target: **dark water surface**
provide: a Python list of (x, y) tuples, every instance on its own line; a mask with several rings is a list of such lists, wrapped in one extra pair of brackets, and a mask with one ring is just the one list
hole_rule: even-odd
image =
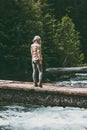
[[(4, 106), (0, 106), (0, 130), (87, 130), (87, 109), (83, 108), (68, 107), (62, 108), (64, 107), (53, 107), (47, 106), (49, 107), (30, 105), (26, 106), (20, 105), (2, 105)], [(58, 81), (56, 82), (55, 80), (55, 83), (62, 84), (69, 84), (73, 86), (73, 85), (80, 86), (86, 86), (87, 84), (87, 74), (76, 74), (75, 76), (70, 78), (66, 80)]]

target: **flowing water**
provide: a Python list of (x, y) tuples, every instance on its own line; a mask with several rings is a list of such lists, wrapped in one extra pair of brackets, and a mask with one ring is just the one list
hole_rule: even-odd
[[(52, 107), (48, 106), (48, 107), (43, 106), (27, 105), (29, 106), (17, 105), (7, 105), (3, 106), (0, 106), (0, 130), (87, 130), (87, 109), (83, 108), (68, 107), (62, 108), (64, 107)], [(66, 81), (59, 81), (55, 83), (66, 84), (71, 84), (73, 88), (73, 85), (79, 86), (78, 85), (84, 86), (82, 85), (87, 85), (87, 74), (76, 74), (75, 76), (70, 78)]]
[(76, 73), (75, 75), (71, 75), (69, 78), (68, 75), (67, 75), (61, 78), (63, 79), (61, 81), (57, 81), (53, 83), (60, 84), (67, 84), (73, 86), (87, 86), (87, 73), (82, 74), (84, 73)]

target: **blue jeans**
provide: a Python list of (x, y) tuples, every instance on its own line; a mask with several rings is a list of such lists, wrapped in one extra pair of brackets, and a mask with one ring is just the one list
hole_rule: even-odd
[[(38, 75), (39, 83), (42, 83), (42, 64), (40, 64), (39, 60), (34, 60), (36, 61), (32, 61), (33, 74), (32, 75), (34, 84), (35, 83), (37, 83), (37, 74), (40, 74)], [(38, 71), (38, 72), (37, 73), (37, 71)]]

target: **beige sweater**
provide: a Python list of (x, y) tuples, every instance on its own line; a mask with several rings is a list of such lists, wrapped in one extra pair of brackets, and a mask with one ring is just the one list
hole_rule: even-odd
[(37, 43), (33, 43), (31, 46), (31, 49), (32, 61), (40, 59), (42, 59), (41, 49), (41, 45)]

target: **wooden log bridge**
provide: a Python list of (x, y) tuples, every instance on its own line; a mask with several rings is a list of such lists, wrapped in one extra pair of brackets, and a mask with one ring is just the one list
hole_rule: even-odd
[(4, 103), (8, 103), (8, 104), (12, 103), (16, 103), (31, 104), (39, 105), (50, 106), (67, 106), (82, 107), (87, 108), (87, 86), (83, 87), (81, 87), (65, 85), (52, 84), (46, 83), (43, 84), (43, 88), (37, 87), (33, 87), (33, 83), (31, 82), (12, 81), (8, 80), (0, 80), (0, 104)]

